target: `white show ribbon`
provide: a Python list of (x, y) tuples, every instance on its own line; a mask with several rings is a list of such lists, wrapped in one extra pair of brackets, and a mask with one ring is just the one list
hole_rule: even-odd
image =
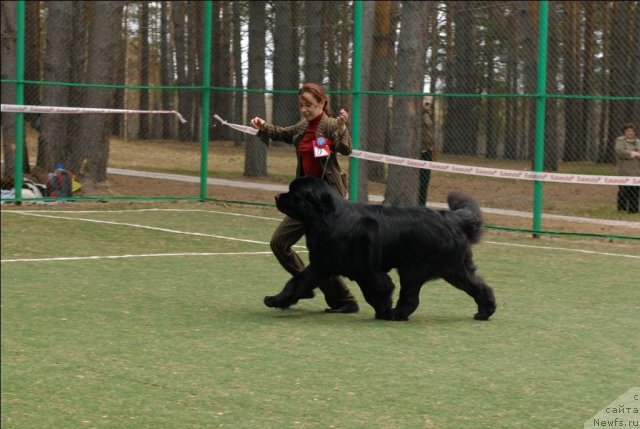
[(169, 111), (165, 110), (141, 110), (119, 109), (90, 108), (78, 107), (43, 106), (30, 105), (1, 104), (1, 112), (24, 113), (37, 113), (70, 114), (93, 113), (130, 113), (153, 114), (174, 114), (181, 123), (186, 123), (187, 121), (178, 112), (173, 110)]
[(225, 125), (233, 129), (237, 130), (246, 134), (256, 135), (258, 131), (258, 129), (256, 129), (250, 126), (247, 126), (239, 124), (230, 123), (225, 120), (224, 120), (219, 116), (216, 114), (214, 114), (213, 117), (215, 119), (224, 125)]
[(453, 164), (419, 160), (363, 151), (353, 149), (351, 156), (355, 158), (387, 163), (391, 164), (446, 172), (491, 177), (525, 180), (595, 185), (640, 186), (640, 176), (610, 176), (584, 175), (548, 172), (539, 172), (491, 168)]

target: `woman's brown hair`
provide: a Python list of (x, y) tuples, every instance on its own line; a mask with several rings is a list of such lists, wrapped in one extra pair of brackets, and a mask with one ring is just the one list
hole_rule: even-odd
[(626, 132), (627, 129), (634, 129), (632, 130), (636, 131), (635, 125), (632, 123), (625, 123), (623, 126), (623, 132)]
[(320, 85), (313, 83), (305, 83), (299, 91), (298, 95), (305, 93), (309, 93), (315, 98), (317, 102), (324, 102), (323, 110), (328, 116), (332, 116), (332, 112), (328, 102), (328, 98)]

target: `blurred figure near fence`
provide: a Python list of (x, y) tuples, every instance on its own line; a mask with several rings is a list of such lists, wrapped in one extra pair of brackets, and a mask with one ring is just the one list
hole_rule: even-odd
[[(297, 156), (296, 177), (309, 176), (321, 178), (326, 181), (341, 195), (346, 196), (347, 190), (346, 176), (341, 170), (337, 160), (337, 153), (350, 156), (352, 149), (352, 141), (346, 126), (349, 114), (342, 108), (336, 118), (332, 117), (328, 99), (320, 85), (306, 82), (298, 92), (298, 100), (300, 112), (303, 118), (295, 124), (283, 127), (266, 123), (264, 119), (257, 117), (251, 120), (252, 126), (258, 129), (257, 136), (267, 143), (271, 140), (278, 141), (294, 145)], [(305, 231), (303, 223), (286, 215), (273, 234), (270, 242), (272, 251), (284, 269), (294, 276), (304, 269), (305, 265), (296, 252), (291, 249), (304, 235)], [(341, 277), (335, 276), (319, 286), (325, 296), (325, 301), (330, 307), (324, 311), (331, 313), (354, 313), (360, 311), (356, 300)], [(312, 298), (312, 295), (304, 298)]]
[[(623, 127), (623, 135), (618, 137), (615, 142), (615, 149), (617, 164), (617, 171), (620, 176), (640, 176), (640, 140), (637, 136), (634, 123), (626, 123)], [(618, 191), (617, 202), (617, 210), (632, 213), (638, 213), (640, 194), (640, 187), (634, 186), (620, 186)]]
[[(435, 161), (435, 138), (433, 116), (433, 97), (429, 96), (425, 96), (423, 103), (423, 108), (421, 126), (421, 160), (428, 161)], [(427, 200), (428, 188), (431, 174), (431, 170), (427, 169), (421, 169), (419, 177), (419, 205), (424, 206)]]

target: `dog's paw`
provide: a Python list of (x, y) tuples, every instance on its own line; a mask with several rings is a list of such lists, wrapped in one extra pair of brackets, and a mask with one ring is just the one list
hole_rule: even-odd
[(477, 308), (478, 312), (474, 315), (474, 319), (484, 321), (488, 320), (495, 312), (497, 308), (495, 297), (492, 289), (487, 286), (483, 292), (476, 298)]
[(394, 314), (392, 319), (390, 320), (395, 321), (407, 321), (409, 320), (408, 316), (400, 315), (398, 315)]
[(491, 315), (492, 314), (482, 313), (476, 313), (474, 316), (474, 320), (484, 321), (488, 321)]
[(390, 312), (376, 312), (375, 317), (376, 319), (381, 320), (393, 320)]
[(391, 316), (392, 316), (391, 320), (396, 321), (408, 321), (410, 317), (403, 312), (398, 311), (397, 309), (393, 309), (392, 312)]
[(494, 305), (489, 305), (491, 306), (486, 306), (486, 308), (479, 308), (479, 312), (474, 315), (474, 319), (476, 320), (487, 321), (494, 314), (496, 310), (496, 306)]
[(263, 301), (266, 306), (272, 308), (276, 308), (285, 309), (289, 308), (290, 305), (285, 303), (280, 300), (279, 300), (277, 296), (265, 296)]

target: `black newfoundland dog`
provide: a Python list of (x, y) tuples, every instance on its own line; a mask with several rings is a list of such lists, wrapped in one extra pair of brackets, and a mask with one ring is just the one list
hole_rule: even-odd
[[(477, 304), (476, 320), (487, 320), (497, 310), (493, 290), (476, 273), (471, 247), (481, 236), (483, 221), (479, 206), (473, 199), (461, 193), (453, 192), (448, 195), (449, 210), (433, 210), (422, 207), (390, 207), (348, 202), (322, 180), (310, 177), (302, 177), (294, 180), (290, 185), (289, 192), (275, 196), (277, 208), (286, 215), (304, 222), (310, 263), (303, 271), (293, 277), (278, 295), (264, 297), (266, 306), (285, 309), (296, 303), (301, 297), (306, 296), (323, 280), (333, 275), (345, 276), (358, 283), (366, 300), (375, 309), (375, 317), (379, 319), (406, 321), (418, 306), (420, 289), (429, 280), (441, 278), (471, 296)], [(399, 297), (396, 306), (392, 308), (392, 296), (394, 285), (387, 272), (394, 268), (398, 271), (400, 283)]]

